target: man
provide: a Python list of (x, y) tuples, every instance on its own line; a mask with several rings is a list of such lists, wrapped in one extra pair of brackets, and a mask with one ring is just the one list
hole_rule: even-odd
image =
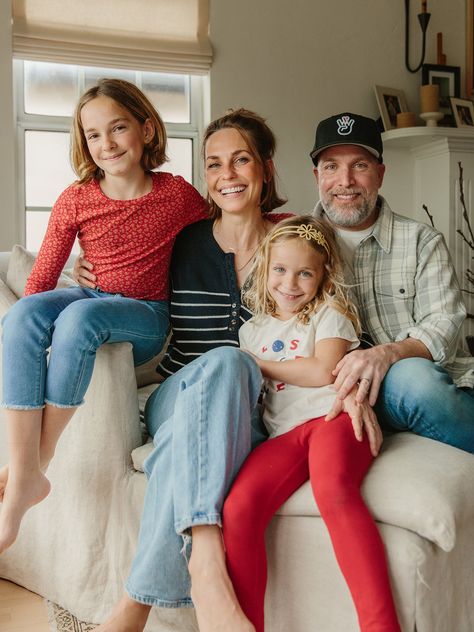
[(380, 132), (372, 119), (349, 113), (344, 113), (324, 120), (317, 126), (315, 143), (311, 154), (320, 197), (314, 213), (330, 222), (335, 230), (346, 266), (347, 281), (352, 287), (361, 318), (366, 348), (351, 352), (340, 361), (335, 370), (335, 385), (341, 399), (358, 383), (357, 399), (362, 402), (367, 396), (382, 422), (399, 430), (409, 430), (474, 453), (474, 357), (464, 357), (459, 349), (460, 331), (466, 313), (456, 275), (442, 235), (429, 226), (393, 213), (384, 198), (378, 194), (386, 170), (382, 160), (383, 147)]

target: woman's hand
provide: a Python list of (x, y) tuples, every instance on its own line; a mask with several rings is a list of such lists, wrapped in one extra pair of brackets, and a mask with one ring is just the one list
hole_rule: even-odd
[(96, 275), (92, 272), (93, 266), (90, 262), (85, 259), (81, 253), (76, 259), (74, 263), (73, 270), (73, 276), (74, 280), (82, 286), (88, 287), (94, 289), (96, 288)]
[(375, 414), (372, 408), (365, 399), (362, 403), (358, 402), (356, 396), (357, 392), (357, 388), (353, 388), (351, 392), (342, 400), (336, 398), (333, 406), (325, 418), (326, 421), (330, 421), (342, 412), (346, 412), (351, 418), (355, 436), (358, 441), (362, 441), (364, 428), (368, 437), (371, 453), (375, 458), (378, 454), (383, 440), (383, 436)]

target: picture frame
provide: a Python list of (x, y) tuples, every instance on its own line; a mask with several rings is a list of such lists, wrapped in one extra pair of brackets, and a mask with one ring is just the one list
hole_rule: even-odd
[(468, 99), (463, 99), (459, 98), (451, 97), (450, 101), (455, 122), (457, 127), (470, 127), (474, 129), (474, 106), (473, 102)]
[(444, 114), (444, 118), (440, 121), (440, 125), (446, 127), (456, 127), (450, 100), (451, 97), (459, 98), (461, 96), (460, 91), (460, 79), (461, 71), (460, 67), (434, 64), (424, 64), (422, 67), (422, 85), (426, 85), (435, 84), (439, 85), (439, 111)]
[(397, 128), (397, 114), (399, 113), (408, 111), (406, 99), (404, 91), (384, 86), (375, 85), (374, 87), (377, 103), (379, 108), (380, 114), (385, 131)]

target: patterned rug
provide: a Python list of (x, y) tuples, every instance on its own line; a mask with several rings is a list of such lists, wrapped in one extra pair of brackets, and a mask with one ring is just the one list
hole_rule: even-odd
[(91, 632), (97, 625), (85, 623), (80, 621), (65, 609), (51, 602), (47, 601), (48, 618), (51, 632)]

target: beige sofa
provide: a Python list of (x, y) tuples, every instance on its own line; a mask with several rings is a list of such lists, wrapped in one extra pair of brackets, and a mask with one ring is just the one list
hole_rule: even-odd
[[(99, 351), (93, 377), (85, 402), (63, 435), (49, 474), (53, 486), (50, 496), (26, 515), (18, 541), (0, 559), (0, 576), (12, 580), (65, 607), (83, 621), (102, 622), (121, 593), (135, 548), (146, 481), (141, 468), (149, 449), (139, 419), (137, 382), (129, 344), (107, 345)], [(383, 451), (367, 476), (362, 490), (377, 521), (387, 549), (395, 597), (404, 632), (474, 632), (474, 456), (430, 440), (403, 433), (386, 439)], [(350, 596), (336, 565), (327, 533), (306, 483), (280, 510), (268, 531), (269, 583), (267, 594), (267, 632), (355, 632), (358, 628)], [(19, 294), (30, 264), (28, 255), (16, 247), (12, 256), (0, 254), (0, 312), (2, 316)], [(193, 610), (153, 610), (147, 629), (154, 632), (178, 630), (186, 632), (196, 629)], [(4, 423), (0, 423), (0, 464), (7, 461)], [(140, 384), (150, 380), (142, 369), (137, 376)]]

